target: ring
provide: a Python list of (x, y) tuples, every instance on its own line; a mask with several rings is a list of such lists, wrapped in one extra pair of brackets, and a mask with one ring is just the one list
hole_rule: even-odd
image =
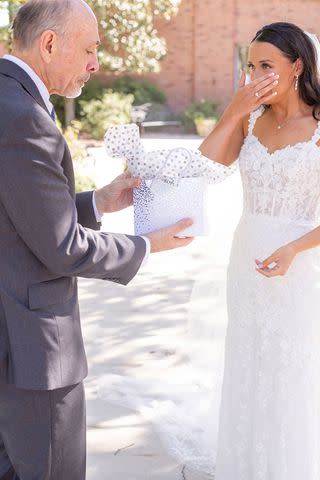
[(259, 92), (255, 92), (255, 96), (259, 98), (260, 96)]

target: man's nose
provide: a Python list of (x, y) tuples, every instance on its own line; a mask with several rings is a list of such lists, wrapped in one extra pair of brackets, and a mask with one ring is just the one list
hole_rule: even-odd
[(87, 65), (87, 71), (91, 73), (95, 73), (99, 71), (99, 62), (97, 57), (94, 61)]

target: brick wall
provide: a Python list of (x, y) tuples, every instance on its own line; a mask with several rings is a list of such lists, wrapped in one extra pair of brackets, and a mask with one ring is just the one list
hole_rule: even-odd
[[(168, 97), (168, 102), (173, 110), (180, 111), (192, 101), (210, 97), (220, 102), (222, 109), (231, 98), (236, 82), (236, 45), (247, 45), (260, 27), (267, 23), (278, 21), (289, 21), (297, 24), (302, 28), (320, 35), (320, 0), (183, 0), (178, 16), (170, 22), (161, 21), (157, 26), (160, 35), (166, 38), (168, 46), (168, 53), (166, 59), (162, 62), (160, 74), (151, 74), (142, 76), (149, 79), (164, 89)], [(0, 56), (4, 53), (0, 44)]]
[(179, 111), (192, 101), (208, 97), (216, 99), (224, 106), (230, 100), (236, 80), (236, 46), (248, 44), (258, 29), (265, 24), (277, 21), (287, 21), (295, 23), (302, 28), (320, 35), (320, 0), (182, 0), (182, 5), (178, 16), (171, 22), (159, 24), (158, 32), (168, 40), (168, 56), (162, 63), (162, 70), (160, 74), (146, 76), (165, 89), (169, 98), (169, 104), (175, 111)]
[(194, 54), (195, 50), (194, 21), (194, 0), (183, 0), (178, 16), (169, 22), (160, 22), (157, 26), (160, 35), (166, 38), (168, 46), (168, 52), (166, 58), (161, 65), (161, 74), (156, 74), (144, 75), (143, 77), (151, 80), (165, 90), (169, 100), (169, 104), (177, 110), (191, 102), (189, 98), (193, 98), (195, 89), (195, 77), (194, 72), (196, 59)]

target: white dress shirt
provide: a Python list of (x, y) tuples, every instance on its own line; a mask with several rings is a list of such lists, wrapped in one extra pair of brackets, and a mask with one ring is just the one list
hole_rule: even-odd
[[(3, 58), (12, 62), (16, 64), (26, 72), (30, 77), (36, 85), (43, 100), (50, 116), (52, 115), (53, 105), (50, 101), (50, 95), (47, 88), (43, 82), (33, 69), (26, 63), (20, 59), (12, 55), (6, 54)], [(103, 214), (98, 211), (96, 204), (95, 195), (95, 191), (92, 197), (93, 208), (97, 222), (101, 222)], [(149, 257), (151, 249), (151, 245), (148, 238), (141, 236), (145, 240), (146, 246), (146, 254), (143, 261), (141, 266), (145, 265)]]

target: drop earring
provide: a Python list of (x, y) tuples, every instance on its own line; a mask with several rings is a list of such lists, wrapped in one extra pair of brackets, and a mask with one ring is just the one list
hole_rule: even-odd
[(297, 74), (295, 84), (294, 88), (296, 92), (298, 89), (298, 85), (299, 77)]

